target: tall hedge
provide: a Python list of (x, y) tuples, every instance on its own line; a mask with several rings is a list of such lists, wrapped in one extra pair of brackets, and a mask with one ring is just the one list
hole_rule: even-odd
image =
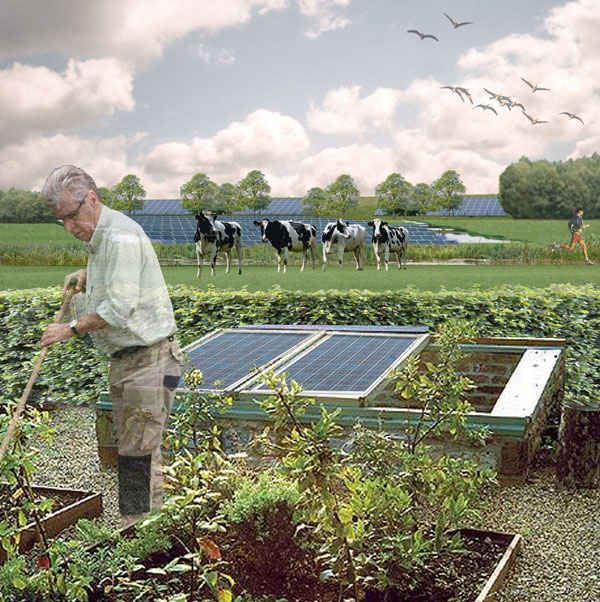
[[(503, 287), (499, 289), (431, 292), (408, 290), (373, 293), (366, 291), (322, 291), (315, 293), (296, 292), (273, 288), (265, 292), (208, 292), (184, 286), (170, 288), (182, 345), (188, 344), (218, 327), (233, 327), (243, 324), (301, 324), (426, 325), (434, 331), (448, 318), (464, 318), (476, 324), (481, 336), (523, 336), (565, 338), (567, 342), (567, 397), (600, 399), (600, 289), (588, 285), (581, 287), (565, 286), (543, 289), (530, 289), (522, 287)], [(0, 292), (0, 395), (18, 397), (28, 379), (44, 326), (53, 320), (62, 300), (57, 287), (24, 291)], [(107, 361), (96, 352), (87, 336), (50, 347), (32, 395), (75, 403), (93, 402), (107, 386)]]
[(600, 218), (600, 155), (595, 153), (590, 157), (585, 157), (573, 160), (553, 162), (545, 160), (532, 161), (524, 157), (508, 166), (499, 178), (499, 200), (504, 210), (515, 218), (567, 218), (571, 216), (575, 207), (579, 206), (583, 207), (587, 218)]

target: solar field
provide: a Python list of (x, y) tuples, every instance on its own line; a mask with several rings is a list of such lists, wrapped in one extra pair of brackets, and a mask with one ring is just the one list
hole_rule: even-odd
[[(500, 203), (497, 196), (465, 196), (461, 208), (452, 212), (451, 215), (455, 217), (506, 217), (507, 215)], [(446, 216), (448, 212), (444, 211), (428, 212), (425, 216)], [(374, 215), (383, 215), (382, 209), (377, 209)]]
[[(194, 217), (189, 215), (132, 215), (133, 219), (140, 224), (151, 240), (164, 243), (193, 243), (196, 228), (196, 221)], [(426, 226), (412, 223), (406, 223), (402, 226), (408, 229), (410, 244), (428, 244), (445, 245), (458, 244), (435, 232), (430, 231)], [(260, 235), (260, 228), (254, 225), (253, 221), (261, 216), (234, 215), (223, 217), (222, 220), (238, 222), (242, 229), (243, 246), (263, 244)], [(302, 219), (302, 216), (294, 215), (270, 215), (272, 219), (302, 221), (314, 225), (317, 230), (317, 242), (321, 242), (321, 235), (326, 224), (330, 222), (332, 218), (319, 218), (311, 217)], [(371, 229), (367, 224), (367, 220), (350, 220), (351, 222), (362, 224), (367, 230), (367, 240), (371, 240), (369, 234)]]

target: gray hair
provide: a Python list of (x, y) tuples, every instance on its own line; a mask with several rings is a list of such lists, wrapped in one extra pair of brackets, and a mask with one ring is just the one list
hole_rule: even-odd
[(49, 209), (54, 210), (58, 208), (58, 204), (64, 192), (68, 193), (72, 199), (80, 202), (84, 200), (90, 191), (94, 191), (99, 199), (100, 197), (96, 185), (93, 179), (82, 169), (72, 165), (64, 165), (53, 170), (47, 179), (42, 192), (44, 201)]

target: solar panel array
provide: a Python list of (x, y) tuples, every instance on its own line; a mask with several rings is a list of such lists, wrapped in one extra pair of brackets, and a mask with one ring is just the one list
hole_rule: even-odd
[[(301, 216), (305, 214), (302, 204), (302, 198), (272, 198), (270, 203), (267, 208), (261, 211), (261, 215), (292, 215)], [(253, 215), (253, 211), (247, 208), (243, 211), (239, 212), (234, 212), (234, 215)]]
[[(461, 208), (450, 213), (452, 217), (503, 217), (507, 216), (499, 201), (497, 196), (465, 196)], [(437, 216), (448, 216), (446, 209), (441, 211), (429, 212), (425, 215), (432, 217)], [(375, 214), (378, 215), (383, 215), (382, 209), (378, 209)]]
[(143, 209), (134, 211), (131, 216), (152, 215), (190, 215), (190, 212), (182, 207), (180, 199), (147, 199)]
[(274, 369), (277, 375), (287, 371), (287, 383), (293, 380), (299, 383), (307, 395), (333, 399), (340, 403), (345, 399), (355, 404), (358, 398), (366, 399), (377, 389), (390, 369), (401, 364), (410, 354), (418, 352), (429, 341), (427, 328), (375, 328), (363, 333), (363, 327), (347, 327), (343, 329), (322, 325), (301, 329), (286, 324), (274, 327), (264, 326), (256, 328), (249, 326), (217, 331), (187, 346), (184, 350), (193, 366), (202, 371), (204, 379), (198, 390), (236, 391), (252, 398), (270, 393), (269, 387), (261, 382), (259, 375), (269, 369)]
[(266, 332), (230, 331), (221, 333), (216, 337), (207, 339), (198, 345), (187, 349), (189, 361), (194, 367), (201, 370), (203, 374), (203, 382), (198, 390), (222, 390), (249, 376), (252, 369), (265, 365), (285, 352), (312, 336), (313, 332)]
[[(192, 243), (196, 229), (196, 221), (193, 216), (133, 215), (132, 218), (139, 223), (152, 241), (167, 243)], [(448, 245), (457, 243), (436, 232), (430, 231), (425, 225), (410, 223), (402, 224), (409, 232), (409, 244), (425, 244)], [(262, 219), (258, 216), (235, 215), (221, 218), (225, 221), (234, 221), (240, 224), (242, 231), (242, 240), (244, 246), (263, 244), (260, 235), (260, 228), (254, 225), (253, 221)], [(313, 224), (317, 230), (317, 242), (321, 243), (321, 235), (327, 223), (332, 222), (331, 218), (317, 218), (311, 217), (300, 220), (298, 215), (283, 216), (277, 215), (270, 218), (287, 219)], [(362, 225), (367, 229), (367, 244), (370, 244), (371, 227), (367, 225), (367, 220), (349, 220)]]
[[(284, 365), (278, 372), (288, 372), (288, 381), (293, 380), (299, 383), (305, 391), (338, 392), (347, 392), (357, 394), (365, 393), (374, 382), (384, 374), (401, 355), (405, 353), (414, 342), (414, 336), (384, 336), (351, 334), (347, 333), (330, 336), (297, 358)], [(254, 390), (267, 391), (268, 387), (261, 385)]]

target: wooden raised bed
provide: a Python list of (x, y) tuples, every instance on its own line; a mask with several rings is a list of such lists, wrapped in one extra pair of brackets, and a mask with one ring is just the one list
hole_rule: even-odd
[[(481, 540), (488, 539), (503, 546), (504, 552), (495, 565), (492, 572), (479, 591), (473, 592), (472, 602), (490, 602), (496, 598), (492, 595), (501, 590), (510, 570), (523, 546), (523, 540), (522, 535), (468, 528), (458, 530), (465, 539), (477, 539)], [(119, 530), (124, 538), (132, 537), (135, 533), (135, 524)], [(385, 594), (381, 592), (372, 592), (371, 596), (367, 595), (367, 600), (376, 601), (383, 600)], [(93, 592), (89, 600), (102, 600), (102, 594), (98, 592)], [(104, 543), (91, 545), (88, 549), (89, 552), (96, 552)], [(395, 602), (399, 602), (393, 595), (388, 600)]]
[[(42, 524), (48, 537), (54, 537), (68, 527), (74, 525), (80, 518), (95, 518), (103, 513), (102, 497), (100, 493), (51, 487), (33, 486), (34, 493), (40, 496), (57, 499), (57, 509), (41, 519)], [(38, 534), (33, 521), (23, 527), (20, 532), (19, 551), (23, 553), (31, 549), (38, 540)], [(0, 564), (6, 560), (6, 554), (4, 549), (0, 548)], [(67, 501), (61, 505), (61, 498)]]
[(483, 539), (487, 537), (494, 541), (505, 543), (507, 545), (506, 550), (497, 565), (492, 574), (488, 579), (474, 602), (485, 602), (495, 592), (500, 590), (523, 545), (523, 539), (521, 535), (474, 529), (461, 529), (460, 532), (463, 537)]

